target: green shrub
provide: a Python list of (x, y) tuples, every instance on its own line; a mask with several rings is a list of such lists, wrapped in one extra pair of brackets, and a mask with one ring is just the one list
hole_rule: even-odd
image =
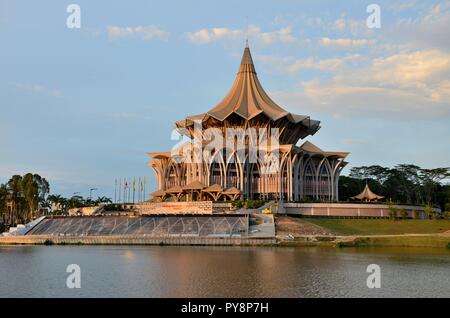
[(398, 209), (392, 205), (389, 205), (389, 219), (394, 220), (396, 219), (397, 215), (397, 211)]
[(247, 209), (256, 209), (264, 205), (266, 201), (262, 200), (234, 200), (236, 201), (232, 201), (232, 205), (237, 208), (239, 209), (244, 207)]
[(427, 205), (424, 207), (424, 211), (426, 215), (427, 215), (429, 219), (437, 219), (437, 213), (433, 211), (433, 207), (431, 205)]
[(47, 238), (44, 242), (44, 245), (49, 245), (47, 246), (52, 245), (55, 243), (51, 240), (49, 238), (48, 240)]
[(243, 207), (244, 205), (243, 201), (239, 200), (235, 200), (237, 201), (233, 201), (232, 204), (235, 207), (239, 209)]

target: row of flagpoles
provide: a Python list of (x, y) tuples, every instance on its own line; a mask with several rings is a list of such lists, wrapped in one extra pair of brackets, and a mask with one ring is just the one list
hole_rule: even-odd
[(147, 181), (145, 175), (143, 178), (139, 177), (127, 178), (121, 178), (115, 179), (115, 186), (114, 203), (140, 203), (146, 200), (146, 185)]

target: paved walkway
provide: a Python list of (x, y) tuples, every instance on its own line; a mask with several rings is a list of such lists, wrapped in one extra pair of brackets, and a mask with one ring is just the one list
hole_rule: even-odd
[[(274, 218), (272, 214), (251, 214), (250, 217), (249, 233), (248, 236), (250, 238), (262, 238), (275, 237), (275, 225)], [(251, 225), (256, 222), (259, 224)]]

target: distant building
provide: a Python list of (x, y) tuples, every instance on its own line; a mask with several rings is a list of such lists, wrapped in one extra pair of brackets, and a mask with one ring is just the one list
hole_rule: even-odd
[(68, 215), (71, 216), (89, 216), (93, 215), (100, 214), (104, 211), (104, 205), (98, 205), (100, 206), (85, 207), (73, 208), (68, 210)]
[[(320, 122), (307, 116), (290, 113), (275, 103), (267, 94), (258, 79), (250, 51), (246, 46), (234, 84), (223, 100), (216, 106), (205, 113), (190, 116), (176, 122), (176, 128), (182, 134), (190, 138), (192, 142), (179, 147), (171, 152), (149, 152), (150, 157), (154, 160), (148, 164), (156, 174), (158, 188), (154, 195), (155, 199), (176, 201), (181, 200), (265, 199), (299, 200), (309, 198), (320, 200), (338, 200), (338, 182), (340, 173), (347, 163), (345, 159), (349, 152), (324, 151), (307, 140), (300, 146), (296, 145), (298, 141), (316, 133), (320, 128)], [(205, 150), (212, 139), (221, 139), (226, 140), (220, 150)], [(255, 145), (269, 154), (252, 160), (252, 149)], [(220, 133), (220, 138), (211, 138), (205, 132), (209, 129)], [(195, 142), (202, 146), (200, 157), (195, 151)], [(229, 135), (239, 129), (243, 130), (245, 135)], [(201, 132), (200, 143), (196, 132), (199, 127)], [(246, 146), (243, 151), (238, 145), (240, 141)]]

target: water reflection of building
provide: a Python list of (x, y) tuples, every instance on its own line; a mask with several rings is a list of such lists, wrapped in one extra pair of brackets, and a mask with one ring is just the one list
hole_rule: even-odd
[[(246, 46), (234, 84), (226, 96), (217, 106), (205, 113), (190, 116), (176, 122), (177, 130), (194, 141), (196, 124), (200, 126), (202, 132), (209, 128), (217, 129), (226, 141), (227, 128), (255, 128), (256, 135), (246, 134), (242, 137), (245, 145), (255, 144), (253, 139), (261, 140), (264, 133), (267, 140), (266, 149), (270, 152), (277, 151), (277, 170), (269, 169), (270, 162), (259, 157), (256, 161), (250, 160), (249, 146), (242, 155), (233, 141), (231, 149), (223, 148), (210, 154), (210, 160), (195, 161), (193, 152), (189, 155), (192, 163), (178, 160), (179, 153), (169, 152), (153, 152), (149, 153), (153, 161), (149, 163), (157, 177), (158, 190), (153, 194), (156, 200), (210, 200), (231, 199), (239, 197), (246, 199), (269, 199), (300, 200), (306, 198), (325, 200), (338, 200), (338, 183), (340, 172), (346, 164), (344, 160), (349, 153), (325, 151), (306, 140), (300, 147), (296, 145), (298, 141), (316, 133), (320, 128), (320, 122), (307, 116), (290, 113), (275, 103), (265, 92), (258, 79), (249, 48)], [(278, 145), (273, 146), (270, 135), (275, 127), (278, 131)]]

